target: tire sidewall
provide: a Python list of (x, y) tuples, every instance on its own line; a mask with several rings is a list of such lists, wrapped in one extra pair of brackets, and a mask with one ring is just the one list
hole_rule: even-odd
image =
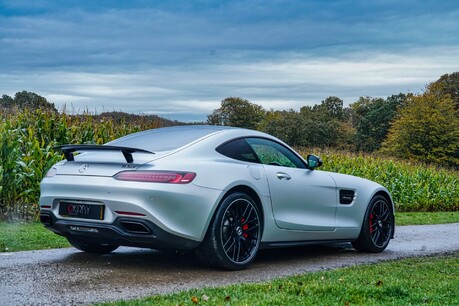
[[(375, 195), (372, 199), (369, 204), (366, 211), (364, 220), (362, 228), (361, 237), (359, 237), (359, 240), (363, 240), (362, 243), (365, 243), (368, 251), (373, 252), (382, 252), (388, 245), (394, 231), (394, 218), (392, 205), (390, 203), (386, 198), (380, 195)], [(371, 237), (370, 228), (370, 216), (372, 212), (373, 208), (379, 201), (384, 201), (387, 205), (389, 209), (390, 221), (391, 226), (390, 229), (389, 238), (385, 244), (381, 247), (376, 245), (373, 241)]]
[[(211, 223), (209, 230), (209, 234), (217, 261), (218, 261), (223, 268), (233, 270), (246, 269), (255, 258), (258, 252), (261, 240), (263, 225), (262, 219), (259, 208), (251, 197), (244, 193), (236, 192), (227, 196), (221, 203)], [(228, 208), (237, 200), (245, 200), (251, 203), (257, 213), (259, 222), (258, 237), (257, 243), (252, 255), (248, 259), (241, 263), (237, 263), (231, 260), (226, 254), (223, 249), (222, 241), (221, 225), (225, 214)]]

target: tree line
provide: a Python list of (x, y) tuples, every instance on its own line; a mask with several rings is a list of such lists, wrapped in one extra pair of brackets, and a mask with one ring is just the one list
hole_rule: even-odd
[[(306, 147), (333, 148), (359, 152), (381, 153), (416, 161), (459, 167), (459, 71), (441, 76), (438, 80), (427, 85), (423, 93), (401, 93), (382, 98), (363, 96), (345, 108), (342, 98), (331, 96), (312, 106), (306, 105), (297, 110), (267, 110), (261, 106), (239, 97), (229, 97), (221, 101), (221, 106), (208, 115), (206, 124), (240, 127), (264, 131), (277, 137), (293, 146)], [(0, 109), (2, 113), (22, 111), (26, 109), (39, 109), (46, 112), (59, 113), (54, 105), (35, 93), (23, 91), (16, 93), (14, 97), (3, 95), (0, 99)], [(137, 124), (141, 121), (146, 126), (165, 126), (185, 124), (177, 121), (172, 121), (153, 115), (137, 115), (120, 112), (107, 112), (92, 115), (96, 121), (112, 121), (119, 124)], [(83, 116), (87, 113), (74, 116)]]
[(345, 108), (340, 97), (331, 96), (313, 106), (304, 106), (298, 110), (266, 110), (261, 106), (239, 97), (229, 97), (221, 101), (221, 106), (208, 115), (207, 124), (216, 125), (225, 125), (259, 130), (269, 133), (294, 146), (308, 147), (331, 148), (362, 152), (378, 152), (406, 159), (455, 167), (459, 167), (459, 72), (443, 75), (440, 79), (427, 85), (423, 93), (401, 93), (382, 98), (362, 97)]

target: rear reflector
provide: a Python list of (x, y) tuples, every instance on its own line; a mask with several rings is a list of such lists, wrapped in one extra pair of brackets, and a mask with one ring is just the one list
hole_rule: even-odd
[(135, 216), (146, 216), (145, 214), (132, 212), (124, 211), (114, 211), (118, 214), (124, 215)]
[(196, 173), (190, 172), (159, 171), (124, 171), (120, 172), (114, 176), (115, 179), (125, 181), (149, 182), (156, 183), (160, 183), (183, 184), (187, 184), (193, 181), (196, 176)]

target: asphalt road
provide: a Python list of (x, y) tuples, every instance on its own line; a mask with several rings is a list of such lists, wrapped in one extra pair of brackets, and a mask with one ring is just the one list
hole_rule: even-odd
[(418, 256), (425, 256), (459, 251), (459, 223), (446, 225), (414, 226), (397, 227), (395, 238), (382, 254), (366, 254), (355, 252), (349, 243), (285, 249), (265, 250), (260, 252), (250, 269), (242, 271), (232, 272), (213, 270), (199, 265), (191, 255), (171, 254), (145, 249), (121, 248), (111, 254), (100, 256), (82, 253), (73, 248), (9, 253), (0, 253), (0, 305), (78, 305), (101, 301), (127, 299), (200, 287), (222, 285), (246, 282), (256, 282), (284, 276), (340, 267)]

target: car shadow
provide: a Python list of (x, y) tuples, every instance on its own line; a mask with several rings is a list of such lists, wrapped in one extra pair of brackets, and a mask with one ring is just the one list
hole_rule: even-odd
[(201, 264), (193, 253), (156, 251), (148, 249), (128, 248), (123, 247), (116, 251), (106, 255), (89, 254), (73, 249), (64, 250), (64, 254), (58, 259), (47, 262), (46, 269), (53, 277), (46, 282), (45, 286), (60, 294), (68, 294), (72, 291), (76, 290), (96, 292), (108, 292), (112, 291), (136, 294), (154, 294), (207, 286), (212, 286), (257, 281), (270, 278), (323, 269), (327, 261), (345, 258), (352, 258), (356, 251), (348, 244), (330, 244), (326, 245), (312, 245), (298, 247), (260, 250), (258, 256), (248, 269), (239, 271), (225, 271), (212, 268)]
[[(93, 266), (100, 268), (104, 266), (109, 266), (113, 268), (140, 269), (154, 271), (181, 271), (201, 269), (204, 270), (213, 269), (201, 264), (193, 252), (162, 251), (150, 249), (130, 248), (125, 247), (108, 254), (90, 254), (76, 250), (60, 260), (61, 264)], [(284, 263), (287, 259), (289, 262), (311, 260), (328, 256), (337, 256), (356, 252), (352, 247), (350, 243), (337, 243), (333, 244), (311, 245), (296, 247), (265, 249), (260, 250), (255, 260), (252, 264), (253, 267), (273, 266)]]

